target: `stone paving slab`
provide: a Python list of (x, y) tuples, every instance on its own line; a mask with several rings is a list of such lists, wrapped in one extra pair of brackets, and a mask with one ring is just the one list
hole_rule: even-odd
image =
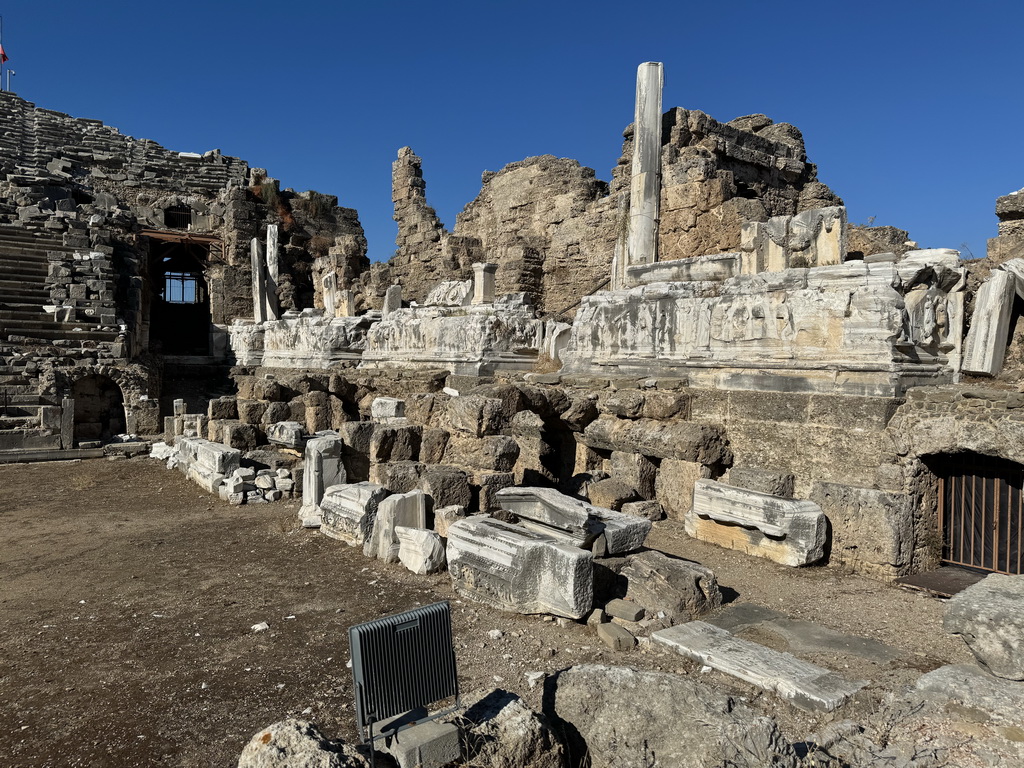
[(736, 637), (731, 632), (701, 621), (693, 621), (653, 633), (652, 640), (715, 669), (758, 686), (807, 711), (834, 711), (865, 685), (866, 681), (849, 681), (828, 670), (784, 652), (777, 651)]
[(999, 724), (1024, 726), (1024, 683), (997, 678), (976, 665), (962, 664), (943, 666), (921, 676), (916, 685), (918, 691), (939, 694), (963, 706), (982, 711)]
[(773, 609), (751, 603), (740, 603), (728, 608), (707, 622), (738, 635), (748, 628), (771, 632), (782, 640), (788, 651), (805, 654), (850, 654), (884, 665), (905, 657), (906, 653), (896, 648), (868, 638), (841, 633), (810, 621), (795, 619)]

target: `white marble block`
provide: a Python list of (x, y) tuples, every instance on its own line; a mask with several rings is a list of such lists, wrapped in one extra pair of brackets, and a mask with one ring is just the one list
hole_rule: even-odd
[(445, 551), (440, 537), (435, 531), (401, 526), (396, 526), (395, 533), (399, 542), (399, 558), (401, 562), (407, 569), (416, 574), (423, 575), (439, 572), (445, 568)]
[(964, 372), (977, 375), (994, 376), (1001, 370), (1005, 356), (1014, 299), (1016, 292), (1016, 278), (1010, 272), (994, 269), (982, 285), (975, 300), (975, 307), (966, 341), (961, 368)]
[(270, 443), (296, 449), (300, 449), (305, 445), (306, 439), (304, 426), (298, 422), (290, 421), (282, 421), (270, 425), (267, 429), (267, 438)]
[(580, 548), (590, 548), (598, 537), (605, 537), (607, 554), (624, 554), (639, 548), (643, 543), (652, 526), (650, 520), (595, 506), (549, 488), (537, 487), (510, 487), (497, 491), (496, 498), (499, 506), (520, 518), (521, 524), (539, 532), (562, 539)]
[(694, 538), (769, 559), (789, 566), (800, 566), (816, 562), (824, 556), (828, 527), (826, 517), (818, 505), (809, 501), (785, 499), (767, 494), (726, 485), (715, 481), (700, 479), (695, 482), (692, 507), (683, 520), (686, 533)]
[(382, 318), (386, 318), (393, 312), (402, 308), (402, 287), (396, 284), (389, 287), (386, 291), (382, 309)]
[(401, 399), (389, 397), (377, 397), (372, 401), (371, 408), (371, 415), (374, 420), (383, 420), (401, 418), (405, 417), (405, 401)]
[(593, 554), (544, 534), (480, 515), (454, 522), (448, 529), (447, 560), (455, 589), (462, 595), (503, 610), (527, 614), (547, 613), (574, 619), (583, 618), (593, 608)]
[(492, 263), (473, 263), (474, 276), (473, 285), (474, 290), (472, 302), (473, 305), (488, 304), (493, 304), (495, 299), (495, 274), (499, 265)]
[(377, 484), (366, 482), (351, 484), (343, 484), (331, 486), (326, 489), (320, 504), (322, 516), (321, 532), (331, 538), (343, 541), (352, 546), (364, 547), (372, 532), (379, 504), (389, 494), (388, 490)]
[(305, 527), (319, 527), (322, 520), (320, 504), (326, 488), (346, 482), (346, 474), (341, 458), (343, 442), (342, 437), (335, 435), (327, 435), (309, 440), (306, 444), (303, 480), (303, 502), (299, 514)]
[(398, 562), (400, 544), (394, 529), (399, 526), (426, 529), (426, 494), (420, 490), (414, 490), (407, 493), (397, 494), (388, 497), (379, 502), (371, 534), (364, 545), (363, 552), (365, 556), (380, 559), (388, 563)]

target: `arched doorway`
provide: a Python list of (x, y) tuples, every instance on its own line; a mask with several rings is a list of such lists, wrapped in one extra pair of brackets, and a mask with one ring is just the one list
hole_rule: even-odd
[(938, 478), (938, 512), (942, 551), (941, 558), (944, 563), (985, 571), (1013, 574), (1024, 573), (1024, 542), (1021, 537), (1024, 526), (1024, 465), (1004, 459), (967, 451), (959, 453), (925, 456), (925, 462)]
[(123, 395), (119, 386), (109, 377), (101, 375), (88, 375), (77, 380), (73, 385), (72, 394), (74, 401), (74, 442), (98, 440), (109, 440), (115, 435), (124, 433), (126, 429)]

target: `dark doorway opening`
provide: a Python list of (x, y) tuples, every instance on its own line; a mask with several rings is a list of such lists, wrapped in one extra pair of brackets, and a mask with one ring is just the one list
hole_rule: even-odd
[(96, 440), (111, 440), (115, 435), (126, 433), (126, 424), (122, 390), (110, 377), (99, 375), (89, 375), (77, 380), (72, 387), (72, 396), (74, 400), (74, 438), (76, 442)]
[(189, 241), (168, 241), (151, 239), (149, 275), (151, 291), (150, 314), (150, 346), (152, 351), (166, 355), (184, 355), (205, 356), (210, 354), (210, 338), (211, 316), (209, 294), (205, 274), (209, 253), (209, 244)]
[(928, 463), (939, 480), (939, 528), (942, 540), (942, 561), (949, 564), (991, 572), (1021, 574), (1024, 563), (1021, 532), (1024, 527), (1024, 466), (1015, 462), (968, 452), (931, 458)]

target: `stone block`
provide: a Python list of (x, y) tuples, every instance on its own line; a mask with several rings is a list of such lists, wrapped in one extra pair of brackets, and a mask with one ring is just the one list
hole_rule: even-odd
[(698, 539), (773, 560), (785, 565), (798, 566), (815, 562), (823, 558), (828, 532), (828, 521), (818, 505), (808, 501), (789, 500), (730, 486), (710, 480), (697, 480), (694, 487), (693, 506), (684, 521), (686, 534)]
[(818, 482), (811, 487), (810, 500), (819, 506), (828, 519), (831, 532), (830, 562), (848, 567), (857, 572), (888, 580), (910, 573), (914, 553), (914, 525), (915, 503), (907, 494), (841, 484)]
[(353, 484), (338, 484), (326, 488), (320, 504), (322, 516), (321, 532), (331, 538), (362, 548), (369, 538), (372, 532), (379, 504), (388, 494), (387, 488), (368, 482), (362, 482)]
[(279, 402), (269, 402), (261, 418), (261, 424), (265, 426), (283, 421), (289, 420), (290, 409), (287, 403)]
[(730, 456), (723, 428), (717, 425), (685, 421), (657, 421), (649, 419), (628, 420), (605, 415), (590, 423), (584, 431), (582, 441), (590, 447), (601, 450), (634, 453), (664, 459), (676, 459), (710, 465), (724, 463)]
[(631, 556), (619, 572), (626, 581), (626, 596), (636, 604), (642, 606), (651, 615), (663, 613), (670, 622), (677, 623), (697, 618), (717, 609), (722, 605), (722, 596), (714, 571), (698, 563), (670, 556), (654, 551), (646, 551)]
[(502, 508), (517, 516), (523, 526), (587, 549), (591, 548), (599, 537), (605, 539), (608, 554), (624, 554), (640, 547), (651, 529), (650, 521), (595, 506), (560, 493), (551, 488), (511, 487), (497, 492), (498, 501)]
[(961, 368), (966, 373), (994, 377), (1002, 368), (1009, 336), (1010, 323), (1016, 290), (1016, 278), (1008, 272), (994, 269), (982, 285), (975, 298), (975, 307), (965, 344)]
[(655, 501), (639, 501), (635, 502), (624, 503), (620, 511), (625, 514), (644, 518), (653, 522), (662, 520), (665, 516), (664, 509), (661, 504)]
[(425, 467), (422, 463), (410, 461), (403, 461), (372, 465), (369, 473), (370, 481), (383, 486), (393, 493), (404, 493), (419, 488), (420, 480)]
[(450, 399), (446, 407), (446, 426), (450, 429), (475, 437), (481, 437), (498, 434), (504, 425), (503, 418), (504, 414), (503, 401), (497, 398), (492, 398), (475, 395), (466, 395)]
[(467, 511), (465, 507), (459, 506), (448, 506), (439, 508), (435, 507), (434, 514), (434, 530), (441, 536), (446, 538), (451, 525), (467, 516)]
[(612, 451), (610, 459), (610, 465), (608, 469), (612, 477), (627, 483), (636, 489), (642, 499), (649, 500), (655, 498), (655, 490), (657, 467), (651, 459), (640, 454)]
[(238, 419), (238, 414), (236, 404), (236, 398), (232, 396), (226, 396), (210, 400), (208, 404), (208, 417), (211, 419), (218, 419), (222, 420), (229, 419)]
[(254, 425), (260, 425), (269, 404), (263, 401), (238, 399), (236, 402), (236, 407), (238, 415), (238, 419), (244, 423)]
[(762, 688), (806, 711), (834, 711), (865, 685), (865, 681), (848, 681), (826, 669), (800, 659), (788, 653), (781, 652), (735, 637), (728, 631), (701, 621), (693, 621), (652, 633), (652, 640), (675, 650), (682, 655)]
[(792, 500), (794, 494), (795, 478), (793, 474), (756, 468), (733, 467), (729, 470), (726, 481), (729, 485), (775, 496)]
[(449, 432), (444, 429), (433, 427), (425, 427), (422, 432), (420, 448), (420, 460), (427, 464), (438, 464), (443, 462), (444, 455), (449, 437)]
[(604, 610), (611, 618), (618, 618), (630, 622), (637, 622), (644, 618), (645, 612), (645, 608), (632, 602), (618, 598), (614, 598), (605, 605)]
[(270, 443), (302, 451), (306, 442), (306, 435), (304, 426), (298, 422), (292, 421), (283, 421), (269, 425), (266, 430), (267, 438)]
[(943, 622), (945, 630), (961, 637), (982, 666), (994, 675), (1009, 680), (1024, 681), (1024, 615), (1019, 608), (1024, 602), (1024, 576), (992, 574), (949, 599)]
[(630, 650), (635, 646), (636, 642), (634, 635), (624, 628), (616, 624), (608, 622), (609, 623), (599, 623), (596, 627), (597, 635), (606, 646), (616, 651), (626, 651)]
[[(392, 756), (400, 768), (442, 768), (461, 759), (461, 747), (458, 727), (451, 723), (432, 721), (427, 721), (402, 730), (383, 742), (384, 746), (383, 750)], [(386, 722), (378, 726), (385, 731), (387, 726)]]
[(399, 542), (399, 559), (406, 568), (417, 575), (425, 575), (439, 572), (445, 568), (445, 551), (439, 534), (435, 531), (401, 526), (395, 526), (395, 533)]
[(221, 421), (221, 439), (224, 444), (242, 451), (254, 450), (259, 443), (259, 431), (252, 425), (242, 423), (236, 420)]
[(548, 613), (573, 619), (584, 618), (593, 607), (593, 557), (591, 553), (562, 542), (548, 535), (486, 517), (479, 516), (461, 520), (451, 525), (448, 531), (447, 560), (455, 589), (464, 596), (503, 610), (527, 614)]
[(478, 511), (483, 512), (491, 512), (502, 509), (496, 494), (503, 489), (516, 485), (515, 473), (505, 472), (478, 472), (473, 475), (472, 484), (477, 490)]
[(417, 425), (398, 426), (384, 425), (377, 425), (374, 429), (369, 452), (371, 463), (381, 463), (391, 461), (404, 461), (415, 460), (419, 458), (422, 428)]
[(306, 527), (318, 527), (321, 521), (320, 503), (326, 488), (346, 482), (346, 474), (341, 458), (342, 440), (337, 434), (312, 438), (306, 443), (304, 455), (303, 490), (303, 502), (298, 514)]
[(424, 465), (420, 478), (419, 487), (432, 498), (435, 507), (459, 506), (468, 509), (472, 500), (472, 495), (467, 474), (459, 468), (446, 465)]
[(377, 397), (372, 401), (371, 408), (371, 417), (375, 420), (387, 420), (405, 418), (405, 401), (401, 399), (389, 397)]
[(597, 506), (619, 511), (624, 504), (640, 500), (640, 495), (635, 487), (629, 483), (617, 478), (612, 477), (593, 482), (587, 486), (587, 496), (591, 503)]
[(426, 529), (426, 496), (420, 489), (390, 496), (379, 502), (371, 534), (364, 545), (363, 552), (365, 556), (380, 559), (387, 563), (398, 562), (400, 544), (394, 529), (399, 526), (422, 529)]
[(451, 434), (444, 455), (444, 463), (472, 469), (505, 472), (512, 472), (520, 450), (514, 438), (504, 435), (476, 438), (458, 434)]

